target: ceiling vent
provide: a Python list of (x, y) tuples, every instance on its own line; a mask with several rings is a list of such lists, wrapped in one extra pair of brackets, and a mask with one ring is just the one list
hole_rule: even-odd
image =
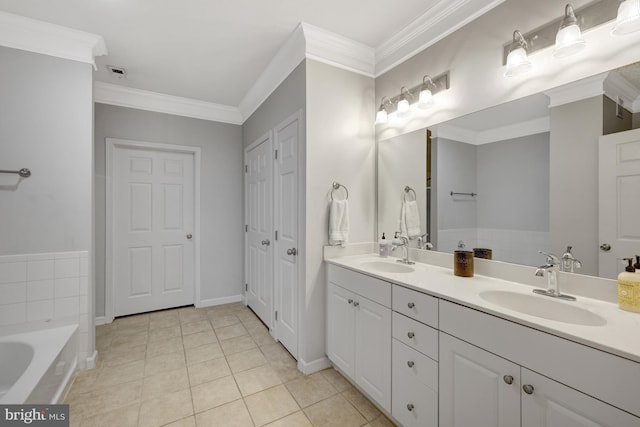
[(108, 65), (107, 64), (107, 68), (112, 76), (117, 78), (119, 79), (126, 78), (126, 72), (125, 68)]

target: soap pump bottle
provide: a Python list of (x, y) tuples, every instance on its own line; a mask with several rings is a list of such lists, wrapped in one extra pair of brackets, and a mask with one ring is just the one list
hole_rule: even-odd
[(633, 265), (636, 271), (636, 273), (639, 273), (640, 275), (640, 255), (635, 255), (636, 261)]
[(633, 258), (625, 258), (623, 259), (629, 263), (625, 268), (625, 272), (620, 273), (618, 276), (618, 295), (619, 309), (632, 312), (640, 313), (640, 274), (636, 274), (633, 264)]
[(383, 233), (381, 238), (379, 241), (379, 255), (384, 258), (388, 257), (389, 251), (389, 243), (385, 236), (385, 233)]

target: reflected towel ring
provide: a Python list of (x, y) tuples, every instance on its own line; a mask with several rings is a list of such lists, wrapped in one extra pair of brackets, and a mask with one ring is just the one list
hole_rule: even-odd
[(408, 201), (407, 196), (411, 193), (413, 193), (413, 200), (417, 200), (417, 196), (415, 190), (412, 188), (408, 186), (405, 186), (404, 191), (405, 194), (403, 195), (404, 199), (404, 201)]
[(347, 187), (337, 182), (333, 182), (332, 186), (331, 195), (331, 199), (333, 202), (334, 198), (334, 191), (338, 190), (341, 186), (345, 191), (345, 193), (346, 195), (344, 200), (348, 200), (349, 196), (349, 193)]

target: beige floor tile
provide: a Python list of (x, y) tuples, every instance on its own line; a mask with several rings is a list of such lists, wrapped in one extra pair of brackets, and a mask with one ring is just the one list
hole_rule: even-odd
[(209, 331), (204, 331), (191, 334), (184, 336), (183, 339), (184, 348), (186, 349), (198, 347), (206, 344), (217, 343), (217, 339), (212, 329)]
[(342, 375), (333, 368), (331, 368), (321, 371), (322, 375), (340, 392), (345, 391), (353, 387)]
[(257, 346), (251, 337), (247, 335), (229, 339), (228, 340), (220, 341), (223, 351), (225, 355), (229, 355), (235, 353), (248, 350), (253, 348), (257, 348)]
[(243, 322), (243, 326), (248, 330), (250, 334), (256, 333), (262, 331), (268, 331), (268, 329), (265, 324), (264, 324), (259, 320), (256, 317), (254, 320)]
[(180, 323), (183, 324), (190, 323), (202, 320), (207, 320), (206, 310), (199, 310), (191, 308), (192, 309), (180, 309), (183, 311), (179, 311), (179, 315)]
[(213, 359), (224, 357), (224, 353), (223, 353), (221, 348), (217, 341), (216, 342), (192, 348), (186, 348), (185, 350), (187, 365), (191, 365)]
[(276, 371), (273, 370), (270, 365), (266, 364), (261, 366), (240, 372), (235, 374), (235, 377), (241, 392), (243, 396), (247, 396), (259, 392), (282, 383)]
[(304, 374), (297, 369), (296, 361), (292, 361), (290, 362), (279, 362), (271, 363), (270, 365), (276, 372), (283, 383), (286, 383), (305, 376)]
[(142, 400), (146, 400), (160, 396), (169, 393), (189, 388), (190, 386), (186, 366), (178, 369), (166, 371), (161, 373), (145, 377), (143, 381)]
[(169, 338), (181, 337), (182, 332), (180, 326), (177, 324), (172, 326), (161, 328), (150, 329), (148, 334), (149, 338), (148, 342), (150, 343), (152, 342), (163, 341)]
[(372, 427), (395, 427), (396, 425), (383, 415), (380, 415), (380, 416), (368, 424)]
[(151, 316), (147, 313), (142, 314), (134, 315), (124, 317), (120, 317), (114, 320), (115, 325), (118, 329), (135, 325), (148, 324)]
[(123, 348), (119, 351), (114, 352), (107, 350), (108, 351), (98, 353), (98, 360), (102, 361), (104, 367), (113, 367), (123, 365), (132, 362), (146, 359), (146, 345), (141, 345), (139, 346), (134, 346), (127, 351)]
[(68, 394), (79, 394), (88, 392), (93, 390), (95, 386), (100, 370), (96, 369), (86, 370), (78, 371), (76, 374), (71, 387)]
[(261, 426), (284, 417), (292, 413), (299, 411), (299, 407), (291, 395), (282, 384), (252, 395), (245, 398), (245, 402), (254, 421), (257, 426)]
[(164, 426), (166, 427), (196, 427), (196, 425), (195, 416), (191, 416), (166, 425)]
[(96, 383), (96, 387), (103, 387), (127, 382), (143, 378), (145, 362), (144, 360), (137, 360), (139, 361), (130, 362), (119, 366), (111, 367), (105, 367), (101, 369)]
[(200, 363), (188, 366), (188, 371), (191, 387), (218, 379), (230, 375), (231, 372), (225, 358), (219, 358), (210, 360)]
[(118, 326), (115, 332), (118, 336), (133, 335), (141, 334), (148, 332), (149, 326), (147, 322), (146, 324), (135, 324), (124, 326)]
[(235, 401), (201, 413), (196, 414), (196, 425), (199, 427), (215, 427), (219, 426), (230, 427), (254, 427), (254, 424), (242, 399), (240, 399)]
[(159, 355), (177, 352), (183, 352), (184, 350), (181, 337), (175, 337), (171, 338), (168, 338), (161, 341), (152, 342), (147, 345), (147, 358), (151, 358)]
[(155, 357), (146, 359), (144, 370), (144, 375), (149, 376), (181, 368), (186, 366), (184, 351), (179, 351), (171, 353), (162, 354)]
[(266, 329), (263, 330), (259, 332), (250, 333), (251, 336), (257, 345), (261, 347), (264, 346), (270, 345), (276, 343), (275, 339), (272, 337)]
[(260, 347), (261, 350), (269, 362), (270, 363), (278, 361), (294, 361), (293, 357), (292, 357), (280, 343), (272, 344)]
[(263, 365), (268, 362), (262, 353), (258, 348), (255, 348), (247, 351), (231, 354), (226, 358), (233, 373), (237, 373), (243, 371)]
[(217, 336), (220, 341), (242, 336), (244, 335), (248, 335), (248, 333), (244, 326), (240, 323), (216, 329), (215, 332)]
[(257, 319), (257, 316), (252, 311), (247, 309), (248, 310), (239, 310), (235, 311), (235, 315), (243, 322), (251, 322)]
[(179, 317), (177, 315), (170, 317), (154, 318), (152, 317), (149, 324), (149, 330), (150, 332), (156, 329), (160, 329), (177, 326), (181, 326), (180, 325)]
[(111, 333), (116, 330), (116, 326), (113, 322), (111, 323), (96, 326), (96, 338), (103, 336), (107, 334)]
[(296, 400), (300, 407), (304, 408), (325, 399), (338, 393), (336, 389), (319, 373), (316, 373), (311, 375), (302, 377), (292, 381), (286, 384), (286, 387)]
[(380, 411), (363, 395), (359, 391), (353, 387), (351, 388), (343, 392), (342, 391), (342, 396), (346, 398), (365, 418), (369, 422), (377, 418), (381, 415)]
[(205, 318), (205, 320), (199, 320), (194, 322), (188, 323), (184, 323), (181, 325), (182, 331), (182, 335), (184, 336), (192, 334), (199, 332), (203, 332), (212, 331), (213, 329), (209, 320)]
[(133, 334), (127, 335), (122, 335), (118, 334), (113, 337), (108, 348), (110, 349), (117, 348), (128, 348), (140, 345), (147, 344), (148, 340), (148, 331), (144, 331)]
[(196, 413), (204, 411), (241, 398), (241, 395), (236, 384), (234, 377), (230, 375), (219, 379), (196, 386), (191, 388), (194, 409)]
[(121, 427), (137, 427), (139, 414), (140, 403), (133, 404), (106, 412), (87, 417), (82, 420), (80, 424), (83, 427), (112, 427), (116, 426)]
[(304, 412), (315, 427), (359, 427), (366, 423), (365, 419), (345, 398), (340, 395), (336, 395), (328, 399), (322, 401), (304, 409)]
[(214, 329), (229, 326), (240, 323), (240, 319), (233, 314), (221, 313), (217, 313), (213, 314), (208, 314), (208, 318), (209, 318)]
[(193, 409), (190, 390), (188, 389), (164, 395), (160, 397), (143, 402), (140, 408), (139, 423), (139, 427), (152, 427), (161, 426), (190, 416), (194, 414)]
[(303, 411), (299, 411), (271, 423), (267, 424), (267, 427), (313, 427), (311, 423), (306, 416)]
[(83, 394), (75, 396), (69, 401), (70, 407), (75, 406), (78, 411), (85, 417), (92, 416), (101, 413), (107, 412), (136, 403), (139, 403), (142, 389), (142, 379), (130, 382), (97, 389), (87, 394)]

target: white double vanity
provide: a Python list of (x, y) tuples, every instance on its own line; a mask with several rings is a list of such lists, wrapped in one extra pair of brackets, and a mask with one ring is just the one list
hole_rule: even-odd
[[(476, 274), (473, 278), (455, 277), (451, 268), (444, 267), (450, 254), (427, 255), (440, 260), (434, 264), (418, 262), (410, 266), (397, 263), (397, 258), (382, 258), (369, 254), (340, 256), (338, 249), (325, 250), (327, 269), (327, 354), (332, 363), (382, 409), (402, 426), (551, 427), (597, 426), (620, 427), (640, 426), (640, 315), (620, 311), (615, 303), (575, 294), (577, 301), (571, 302), (533, 294), (531, 285)], [(481, 260), (486, 269), (527, 271), (531, 268)], [(607, 289), (608, 296), (615, 295), (615, 289)], [(602, 285), (611, 288), (612, 280)]]

